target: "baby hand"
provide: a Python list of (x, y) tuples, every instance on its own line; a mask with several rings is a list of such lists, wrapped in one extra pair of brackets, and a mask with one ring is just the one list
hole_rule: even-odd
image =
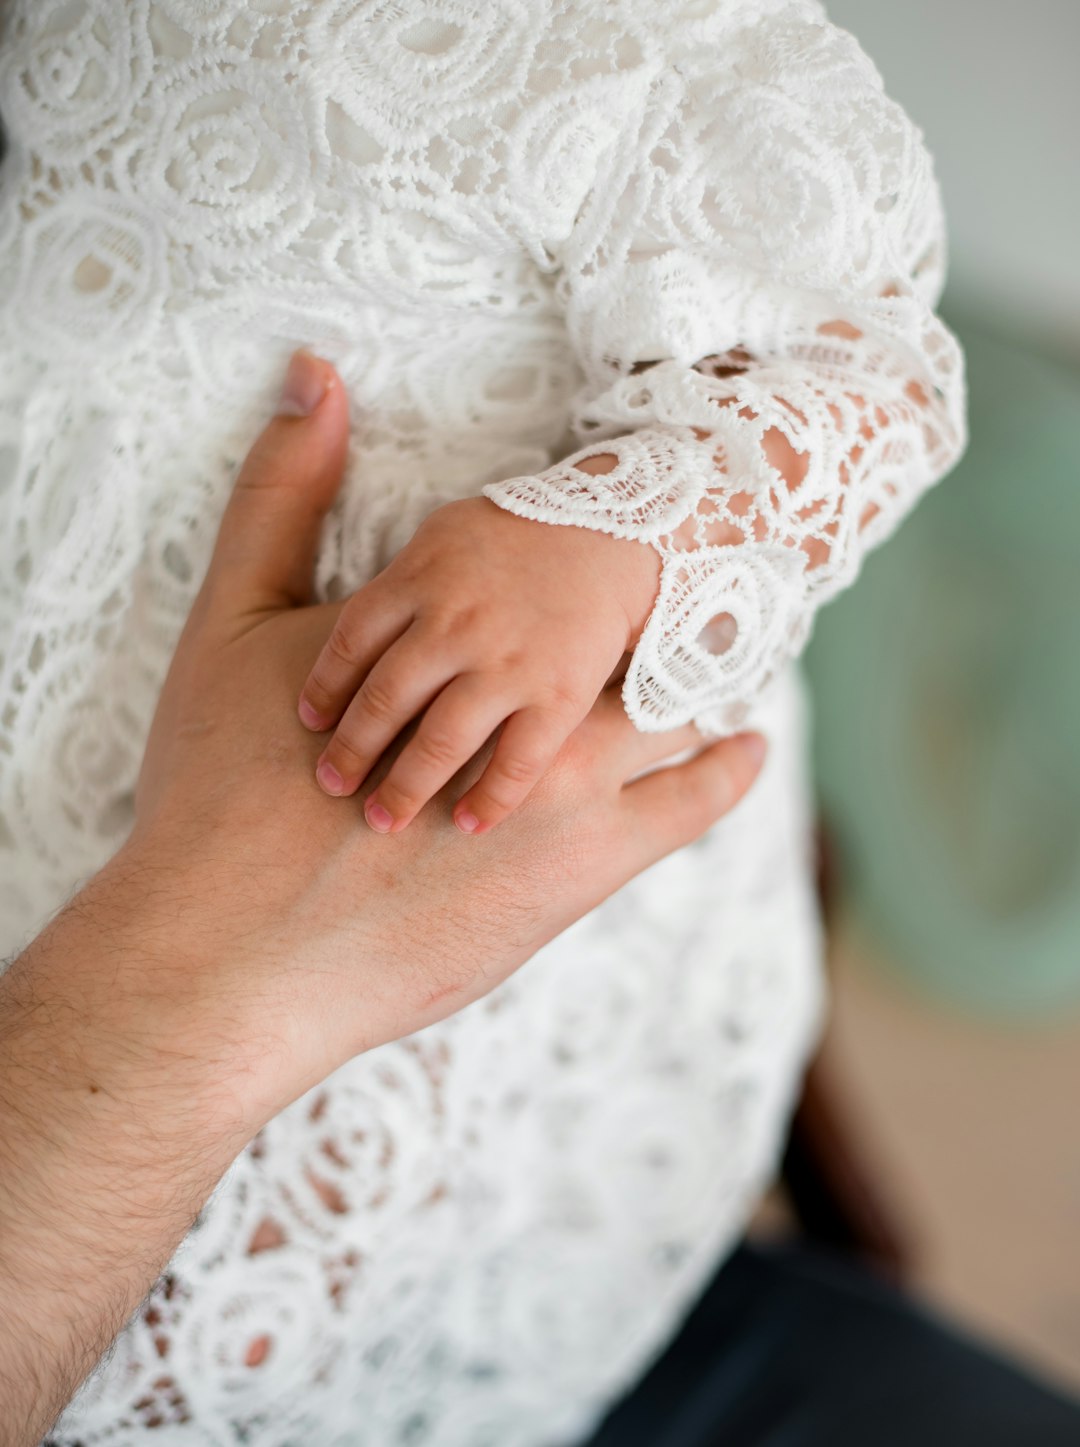
[(454, 807), (455, 823), (466, 833), (483, 833), (518, 807), (592, 705), (627, 650), (635, 644), (656, 596), (660, 558), (649, 545), (574, 526), (535, 522), (509, 513), (483, 496), (450, 503), (432, 513), (386, 569), (347, 601), (302, 690), (298, 712), (303, 723), (314, 731), (336, 729), (317, 764), (316, 777), (327, 794), (353, 795), (383, 751), (411, 720), (423, 714), (417, 730), (365, 804), (366, 820), (379, 832), (400, 831), (502, 725), (495, 751), (483, 774)]

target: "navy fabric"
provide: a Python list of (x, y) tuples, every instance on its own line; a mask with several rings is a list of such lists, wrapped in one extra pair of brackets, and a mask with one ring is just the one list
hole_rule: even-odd
[(1080, 1447), (1080, 1406), (929, 1315), (855, 1262), (802, 1245), (746, 1246), (724, 1264), (674, 1342), (638, 1386), (615, 1407), (586, 1447)]

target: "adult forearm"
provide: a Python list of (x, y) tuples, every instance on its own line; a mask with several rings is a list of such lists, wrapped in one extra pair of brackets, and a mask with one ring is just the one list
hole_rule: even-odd
[(165, 978), (176, 979), (175, 956), (185, 934), (174, 907), (169, 918), (121, 867), (98, 875), (0, 979), (0, 1447), (22, 1447), (40, 1440), (145, 1296), (251, 1130), (231, 1073), (189, 1006), (162, 993)]

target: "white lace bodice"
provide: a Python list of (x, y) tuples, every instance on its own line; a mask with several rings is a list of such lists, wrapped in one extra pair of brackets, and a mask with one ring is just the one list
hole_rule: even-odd
[[(966, 441), (962, 358), (955, 340), (932, 311), (944, 281), (944, 226), (928, 153), (908, 118), (882, 93), (880, 77), (850, 35), (823, 24), (817, 5), (707, 5), (695, 23), (674, 24), (648, 97), (604, 156), (603, 171), (568, 236), (555, 242), (556, 290), (586, 376), (571, 402), (574, 433), (587, 444), (538, 475), (501, 480), (483, 489), (497, 503), (527, 517), (587, 526), (651, 542), (663, 561), (658, 600), (633, 657), (623, 690), (628, 713), (642, 729), (661, 730), (692, 720), (723, 734), (745, 721), (752, 700), (809, 636), (814, 610), (853, 580), (864, 552), (887, 537), (920, 494), (956, 461)], [(596, 454), (607, 457), (611, 470), (594, 477), (575, 465)]]
[[(818, 603), (836, 591), (963, 444), (962, 380), (956, 344), (932, 314), (943, 267), (939, 207), (925, 150), (866, 59), (810, 0), (522, 0), (16, 0), (6, 7), (0, 102), (9, 142), (0, 191), (0, 951), (14, 950), (125, 838), (142, 747), (166, 667), (206, 562), (235, 466), (268, 411), (289, 350), (306, 343), (336, 361), (354, 406), (351, 464), (318, 558), (318, 594), (335, 597), (371, 578), (438, 503), (486, 488), (504, 507), (647, 538), (665, 557), (659, 600), (627, 675), (626, 705), (640, 727), (757, 722), (772, 736), (770, 759), (752, 794), (696, 846), (654, 868), (554, 942), (488, 999), (412, 1039), (361, 1056), (269, 1124), (239, 1158), (149, 1300), (64, 1417), (56, 1443), (378, 1447), (544, 1447), (577, 1441), (656, 1350), (743, 1223), (769, 1171), (817, 1013), (817, 928), (808, 881), (807, 798), (799, 682), (790, 667)], [(572, 467), (577, 449), (612, 454), (613, 471), (591, 478)]]

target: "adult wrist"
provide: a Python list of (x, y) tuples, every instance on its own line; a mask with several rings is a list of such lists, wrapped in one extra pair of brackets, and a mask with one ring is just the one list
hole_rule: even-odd
[(223, 1169), (264, 1121), (244, 1039), (244, 1021), (231, 1021), (219, 1003), (215, 1008), (201, 985), (213, 972), (210, 919), (183, 898), (182, 888), (162, 888), (159, 872), (135, 850), (124, 849), (82, 889), (0, 979), (0, 1026), (10, 1083), (18, 1075), (44, 1112), (66, 1120), (98, 1101), (124, 1114), (135, 1134), (145, 1124), (167, 1149), (172, 1138), (180, 1149), (195, 1143), (210, 1156), (220, 1156)]
[(150, 890), (139, 895), (134, 876), (108, 871), (90, 882), (0, 978), (0, 1271), (7, 1311), (0, 1325), (0, 1398), (4, 1403), (0, 1442), (38, 1441), (167, 1264), (232, 1161), (250, 1137), (254, 1122), (241, 1078), (200, 1041), (202, 1021), (180, 1000), (184, 965), (165, 944), (168, 911)]

